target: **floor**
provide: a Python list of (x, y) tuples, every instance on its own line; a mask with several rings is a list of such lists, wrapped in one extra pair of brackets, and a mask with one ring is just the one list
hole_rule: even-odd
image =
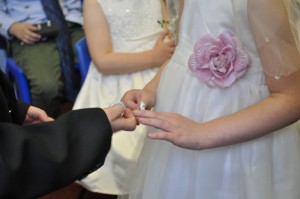
[(117, 199), (117, 196), (111, 195), (106, 195), (93, 193), (88, 191), (79, 185), (75, 183), (72, 184), (64, 188), (48, 194), (37, 199)]

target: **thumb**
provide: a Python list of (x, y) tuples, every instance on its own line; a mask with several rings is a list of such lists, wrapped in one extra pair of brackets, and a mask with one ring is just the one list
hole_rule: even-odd
[(153, 104), (152, 100), (151, 102), (151, 97), (149, 97), (149, 95), (145, 93), (145, 94), (140, 97), (138, 105), (140, 110), (144, 110), (148, 109), (147, 110), (152, 108)]
[(48, 122), (53, 121), (55, 120), (51, 117), (49, 117), (46, 113), (44, 114), (39, 115), (39, 120), (43, 122)]

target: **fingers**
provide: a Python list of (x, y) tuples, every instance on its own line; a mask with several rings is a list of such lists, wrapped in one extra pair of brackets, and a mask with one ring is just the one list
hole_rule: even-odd
[(113, 132), (115, 132), (121, 130), (131, 131), (135, 129), (137, 124), (136, 119), (132, 111), (128, 108), (124, 108), (124, 105), (121, 105), (121, 103), (117, 103), (112, 106), (107, 108), (102, 109), (105, 111), (105, 112), (111, 124), (111, 125)]
[(41, 114), (40, 113), (38, 119), (42, 122), (47, 122), (54, 121), (54, 119), (48, 116), (45, 111), (42, 111)]
[(139, 100), (141, 96), (141, 90), (136, 89), (132, 89), (132, 90), (126, 92), (122, 98), (122, 100), (121, 101), (127, 106), (125, 107), (132, 109), (130, 110), (138, 109), (139, 107), (138, 102), (139, 104)]
[(25, 36), (23, 40), (22, 38), (22, 42), (26, 44), (32, 45), (36, 43), (38, 40), (36, 40), (32, 38), (29, 36)]
[(14, 35), (20, 39), (23, 42), (27, 44), (33, 44), (37, 42), (41, 39), (41, 35), (35, 32), (39, 29), (35, 26), (37, 25), (26, 23), (16, 23), (15, 22), (14, 27), (12, 30)]
[(28, 35), (29, 38), (31, 38), (31, 40), (38, 41), (41, 39), (41, 35), (37, 33), (31, 32), (29, 32)]
[(143, 94), (145, 95), (142, 95), (139, 101), (138, 105), (138, 109), (141, 110), (148, 110), (152, 108), (152, 101), (151, 103), (150, 98), (147, 94)]
[(124, 112), (124, 118), (134, 118), (135, 120), (135, 116), (132, 111), (128, 108), (126, 108)]
[(35, 44), (33, 43), (37, 42), (41, 39), (41, 35), (34, 32), (32, 31), (34, 31), (36, 27), (34, 26), (32, 27), (35, 27), (34, 30), (30, 29), (25, 30), (25, 32), (24, 39), (22, 41), (27, 44)]
[(174, 39), (173, 33), (169, 30), (168, 29), (162, 33), (161, 34), (159, 38), (162, 41), (170, 48), (175, 48), (176, 45)]
[(154, 127), (165, 131), (169, 131), (171, 130), (173, 126), (171, 121), (169, 121), (167, 113), (162, 113), (150, 111), (134, 110), (134, 115), (137, 117), (137, 121), (141, 124)]
[(114, 105), (110, 107), (108, 107), (103, 109), (105, 112), (107, 116), (110, 121), (114, 120), (122, 115), (124, 111), (124, 107), (121, 105), (117, 104), (115, 105)]
[[(174, 127), (172, 120), (172, 119), (168, 120), (168, 113), (160, 113), (151, 111), (147, 111), (137, 110), (131, 111), (130, 109), (126, 109), (124, 116), (126, 118), (136, 118), (136, 125), (142, 124), (145, 125), (160, 129), (164, 131), (171, 131)], [(171, 140), (172, 138), (170, 133), (163, 132), (159, 132), (161, 133), (153, 135), (153, 139), (166, 139)], [(151, 134), (150, 137), (152, 138)]]
[(145, 125), (160, 129), (166, 131), (168, 131), (169, 125), (168, 127), (167, 122), (164, 121), (159, 119), (147, 118), (137, 118), (139, 123)]
[(39, 38), (40, 36), (41, 35), (35, 32), (39, 30), (39, 29), (36, 25), (32, 24), (26, 24), (26, 28), (27, 34), (28, 34), (32, 37), (35, 38)]
[(112, 127), (113, 125), (113, 131), (115, 132), (121, 130), (127, 131), (131, 131), (135, 130), (136, 126), (136, 122), (135, 118), (131, 118), (123, 119), (125, 118), (120, 118), (114, 121)]
[(123, 130), (131, 130), (131, 131), (135, 129), (137, 124), (136, 121), (136, 119), (133, 113), (130, 109), (127, 108), (126, 110), (125, 108), (124, 115), (125, 120), (122, 121), (126, 124), (126, 128)]
[(132, 110), (140, 108), (139, 107), (139, 106), (137, 102), (135, 101), (123, 99), (122, 100), (126, 106), (127, 107)]
[(167, 37), (169, 35), (169, 31), (165, 31), (161, 33), (159, 37), (159, 40), (164, 41), (165, 37)]
[(46, 112), (43, 110), (33, 106), (30, 106), (26, 115), (26, 117), (24, 121), (24, 124), (36, 123), (43, 122), (49, 122), (54, 121), (54, 119), (48, 116)]
[(147, 136), (148, 138), (152, 139), (163, 140), (170, 141), (174, 140), (172, 138), (172, 133), (168, 132), (151, 132), (153, 133), (149, 133)]
[(135, 117), (130, 109), (126, 108), (122, 117), (116, 118), (115, 120), (111, 121), (111, 125), (113, 130), (113, 132), (119, 131), (120, 130), (131, 131), (135, 129), (137, 124), (136, 125), (136, 121)]
[(152, 118), (161, 119), (166, 118), (166, 117), (168, 113), (158, 112), (146, 110), (134, 110), (133, 112), (135, 116), (145, 118)]

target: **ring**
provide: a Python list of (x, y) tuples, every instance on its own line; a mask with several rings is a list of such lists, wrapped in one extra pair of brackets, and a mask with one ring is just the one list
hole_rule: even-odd
[(126, 105), (121, 101), (117, 102), (115, 102), (110, 105), (110, 107), (117, 105), (121, 106), (124, 110), (126, 109)]
[(145, 110), (146, 106), (144, 102), (141, 102), (140, 105), (140, 110)]

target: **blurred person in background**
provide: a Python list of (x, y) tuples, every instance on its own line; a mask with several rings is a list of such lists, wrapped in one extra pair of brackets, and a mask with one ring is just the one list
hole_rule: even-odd
[(57, 0), (27, 0), (23, 1), (15, 0), (0, 0), (0, 34), (6, 38), (9, 42), (9, 51), (11, 55), (24, 72), (29, 82), (32, 100), (32, 104), (43, 109), (52, 117), (58, 117), (61, 103), (69, 102), (73, 103), (78, 93), (80, 80), (77, 80), (76, 70), (74, 72), (74, 65), (77, 59), (72, 49), (75, 43), (84, 36), (82, 25), (83, 21), (82, 8), (80, 0), (62, 0), (58, 2)]
[[(156, 73), (159, 69), (172, 55), (175, 49), (175, 44), (172, 39), (171, 32), (168, 28), (168, 21), (164, 2), (160, 0), (134, 0), (130, 1), (102, 0), (85, 0), (83, 8), (84, 18), (84, 28), (89, 50), (92, 60), (87, 76), (74, 105), (74, 109), (108, 106), (112, 103), (120, 100), (124, 93), (128, 90), (142, 88)], [(137, 148), (142, 147), (143, 126), (138, 126), (135, 132), (129, 134), (122, 131), (114, 134), (112, 141), (112, 146), (103, 167), (78, 182), (89, 191), (113, 196), (127, 194), (129, 185), (127, 182), (131, 179), (139, 153)], [(91, 193), (87, 191), (86, 194)]]

